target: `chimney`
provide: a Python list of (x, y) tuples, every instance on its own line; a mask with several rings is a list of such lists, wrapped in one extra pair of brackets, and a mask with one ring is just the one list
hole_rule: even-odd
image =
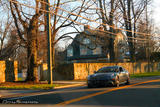
[(85, 25), (84, 28), (84, 30), (89, 29), (90, 29), (90, 26), (89, 25)]
[(99, 29), (100, 31), (104, 31), (104, 30), (103, 26), (100, 26)]

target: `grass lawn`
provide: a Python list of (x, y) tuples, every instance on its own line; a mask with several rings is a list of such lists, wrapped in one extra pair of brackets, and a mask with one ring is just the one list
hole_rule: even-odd
[(38, 90), (42, 90), (53, 89), (55, 87), (63, 86), (67, 84), (52, 84), (54, 85), (48, 84), (39, 84), (25, 83), (17, 83), (7, 82), (5, 83), (1, 83), (0, 85), (0, 89), (27, 89)]
[[(69, 84), (51, 84), (53, 85), (49, 84), (43, 84), (45, 83), (38, 84), (32, 83), (18, 82), (6, 82), (4, 83), (0, 83), (0, 89), (27, 89), (32, 90), (30, 89), (35, 90), (42, 90), (53, 89), (54, 87), (58, 87), (67, 85)], [(131, 74), (130, 77), (133, 78), (138, 78), (147, 77), (156, 76), (160, 76), (160, 71), (158, 72), (150, 72), (138, 74)], [(77, 81), (87, 81), (85, 80), (76, 80)], [(74, 80), (72, 80), (72, 81), (76, 81)]]
[(156, 76), (160, 76), (160, 72), (146, 72), (148, 73), (135, 74), (131, 74), (130, 77), (132, 78), (136, 78), (147, 77)]

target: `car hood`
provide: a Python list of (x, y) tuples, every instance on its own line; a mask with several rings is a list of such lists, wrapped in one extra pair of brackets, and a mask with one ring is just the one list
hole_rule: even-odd
[(97, 74), (89, 75), (90, 79), (110, 79), (113, 74), (117, 74), (115, 73), (95, 73)]

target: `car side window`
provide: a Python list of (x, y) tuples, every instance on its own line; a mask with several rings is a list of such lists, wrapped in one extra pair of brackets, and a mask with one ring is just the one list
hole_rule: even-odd
[(120, 72), (123, 72), (123, 68), (121, 66), (119, 69)]

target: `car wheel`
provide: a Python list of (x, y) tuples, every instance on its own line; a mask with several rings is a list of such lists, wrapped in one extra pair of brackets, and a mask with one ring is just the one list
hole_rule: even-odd
[(88, 88), (92, 88), (93, 86), (90, 84), (88, 84)]
[(115, 82), (115, 87), (119, 87), (120, 84), (118, 76)]
[(128, 85), (130, 84), (130, 78), (128, 78), (125, 84)]

